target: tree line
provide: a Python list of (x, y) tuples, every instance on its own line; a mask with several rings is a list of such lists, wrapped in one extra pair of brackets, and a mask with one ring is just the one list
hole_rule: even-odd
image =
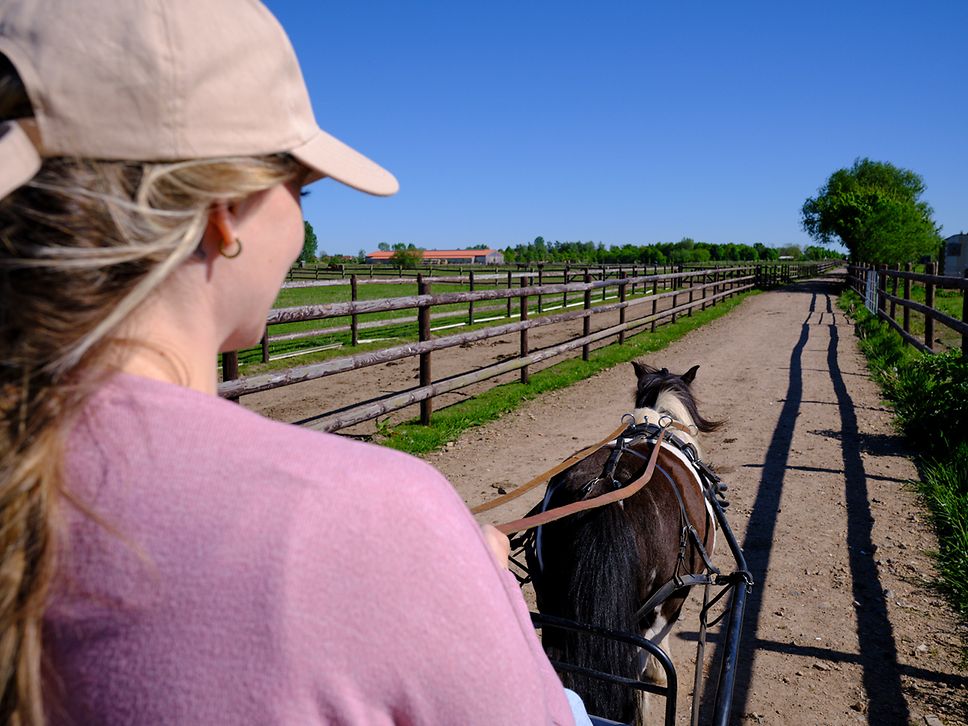
[[(797, 245), (770, 247), (763, 244), (717, 243), (698, 242), (690, 238), (684, 238), (676, 242), (641, 245), (630, 244), (606, 246), (600, 242), (547, 242), (540, 236), (531, 241), (501, 248), (506, 264), (567, 263), (579, 265), (612, 264), (655, 264), (659, 265), (689, 263), (756, 261), (768, 261), (781, 259), (810, 260), (834, 259), (840, 257), (839, 253), (820, 246), (801, 247)], [(300, 260), (308, 263), (318, 261), (324, 263), (365, 263), (366, 251), (361, 249), (357, 255), (328, 255), (324, 252), (316, 256), (316, 240), (311, 225), (306, 222), (307, 242)], [(396, 243), (392, 245), (384, 242), (379, 244), (378, 249), (393, 252), (388, 263), (408, 268), (420, 266), (422, 248), (412, 243)], [(488, 249), (488, 245), (480, 244), (463, 249)]]
[(840, 257), (837, 252), (818, 246), (810, 246), (804, 249), (797, 245), (770, 247), (760, 243), (750, 245), (739, 243), (710, 243), (684, 238), (676, 242), (662, 242), (643, 245), (628, 244), (606, 246), (600, 242), (547, 242), (540, 235), (534, 241), (507, 247), (503, 251), (507, 264), (545, 262), (587, 264), (664, 264), (777, 260), (781, 257), (798, 260), (820, 260)]

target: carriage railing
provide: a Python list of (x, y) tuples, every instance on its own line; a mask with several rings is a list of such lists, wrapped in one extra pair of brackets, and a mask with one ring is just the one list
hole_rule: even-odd
[(627, 643), (641, 648), (656, 658), (666, 675), (667, 686), (661, 686), (640, 680), (625, 677), (552, 659), (551, 663), (556, 670), (576, 673), (636, 690), (655, 694), (665, 698), (665, 723), (669, 726), (674, 726), (675, 722), (678, 687), (678, 678), (675, 668), (668, 655), (658, 645), (639, 635), (612, 630), (548, 615), (531, 612), (531, 619), (536, 629), (553, 628), (585, 633), (606, 639)]
[[(704, 485), (706, 498), (710, 503), (721, 534), (725, 539), (735, 566), (731, 573), (711, 576), (704, 588), (697, 647), (690, 724), (699, 725), (702, 705), (699, 700), (704, 686), (705, 647), (707, 631), (725, 620), (721, 641), (721, 667), (718, 675), (711, 718), (707, 722), (713, 726), (727, 726), (730, 720), (745, 609), (748, 594), (753, 585), (743, 552), (730, 526), (724, 511), (714, 492)], [(667, 677), (667, 687), (556, 661), (551, 661), (556, 670), (576, 672), (590, 677), (665, 697), (665, 726), (675, 726), (678, 676), (668, 655), (658, 646), (637, 634), (621, 632), (538, 613), (530, 613), (536, 628), (558, 628), (582, 632), (639, 646), (657, 658)], [(526, 565), (520, 560), (525, 537), (512, 539), (513, 552), (511, 560), (524, 574), (515, 573), (522, 584), (530, 580)], [(725, 608), (712, 618), (713, 611), (725, 601)], [(711, 598), (711, 588), (722, 588)]]

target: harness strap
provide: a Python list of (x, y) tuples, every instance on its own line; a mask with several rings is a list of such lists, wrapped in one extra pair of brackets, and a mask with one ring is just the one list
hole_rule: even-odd
[(625, 431), (627, 427), (623, 424), (606, 438), (576, 453), (558, 465), (523, 484), (511, 491), (494, 499), (479, 505), (471, 509), (472, 514), (478, 514), (497, 507), (522, 495), (539, 485), (544, 483), (557, 474), (601, 448)]
[(683, 588), (701, 584), (713, 583), (713, 579), (709, 576), (704, 574), (690, 574), (671, 579), (656, 591), (636, 612), (633, 619), (636, 623), (640, 621), (650, 612), (660, 605), (676, 591)]
[(497, 529), (507, 535), (541, 526), (579, 512), (608, 505), (628, 498), (636, 493), (651, 480), (662, 444), (668, 430), (664, 427), (659, 430), (647, 467), (639, 479), (626, 487), (614, 490), (590, 499), (577, 501), (567, 505), (526, 517), (498, 525)]

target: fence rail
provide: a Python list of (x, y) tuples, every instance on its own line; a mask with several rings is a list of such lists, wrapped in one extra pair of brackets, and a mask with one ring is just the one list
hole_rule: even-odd
[[(962, 354), (968, 357), (968, 270), (960, 277), (936, 275), (936, 263), (928, 263), (925, 273), (915, 273), (910, 262), (903, 271), (896, 266), (862, 264), (848, 266), (848, 285), (862, 297), (872, 314), (885, 321), (900, 334), (905, 341), (923, 352), (932, 353), (937, 351), (934, 322), (938, 322), (960, 336)], [(937, 289), (962, 290), (961, 319), (936, 308), (936, 293)], [(924, 325), (923, 335), (919, 338), (912, 333), (910, 311), (923, 315)], [(912, 299), (912, 282), (922, 283), (924, 290), (924, 303)], [(898, 307), (902, 310), (900, 323), (896, 315)], [(892, 292), (887, 292), (890, 281)]]
[[(715, 304), (754, 287), (770, 288), (793, 280), (821, 274), (838, 263), (830, 262), (747, 265), (631, 277), (625, 271), (615, 277), (602, 272), (602, 279), (592, 279), (592, 273), (582, 271), (584, 282), (533, 285), (535, 274), (517, 274), (518, 287), (452, 292), (432, 292), (432, 285), (445, 280), (418, 277), (418, 294), (375, 300), (355, 300), (272, 310), (267, 325), (350, 316), (354, 343), (357, 339), (358, 315), (417, 309), (418, 340), (377, 350), (362, 352), (277, 372), (238, 378), (237, 353), (223, 354), (223, 381), (219, 387), (219, 395), (236, 400), (241, 396), (412, 357), (420, 360), (419, 386), (347, 405), (298, 422), (321, 430), (336, 431), (420, 403), (422, 423), (430, 423), (433, 398), (500, 375), (520, 371), (521, 381), (527, 382), (531, 365), (580, 349), (586, 361), (592, 344), (613, 338), (622, 343), (628, 333), (669, 321)], [(435, 381), (432, 377), (432, 353), (450, 348), (516, 332), (520, 338), (519, 356)], [(429, 327), (432, 306), (468, 304), (467, 321), (473, 325), (476, 303), (506, 300), (509, 318), (513, 299), (518, 301), (520, 321), (434, 338)], [(540, 349), (530, 348), (529, 330), (562, 325), (582, 320), (582, 334)], [(542, 300), (559, 295), (566, 310), (569, 293), (582, 307), (578, 310), (531, 317), (530, 311), (542, 312)], [(618, 311), (619, 322), (592, 333), (591, 322), (595, 316)], [(629, 293), (637, 286), (647, 294), (629, 300)], [(593, 306), (593, 293), (602, 290), (602, 303)], [(608, 289), (614, 290), (617, 302), (606, 303)], [(264, 358), (270, 335), (263, 339)], [(668, 301), (668, 307), (659, 308), (660, 301)], [(538, 307), (530, 305), (537, 298)]]

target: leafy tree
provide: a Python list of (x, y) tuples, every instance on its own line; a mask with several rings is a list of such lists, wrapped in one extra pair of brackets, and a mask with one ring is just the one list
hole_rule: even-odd
[(418, 249), (412, 244), (409, 247), (401, 243), (394, 245), (394, 251), (390, 258), (390, 263), (401, 266), (406, 269), (414, 269), (420, 265), (422, 258), (422, 250)]
[(380, 242), (378, 245), (378, 250), (381, 251), (390, 251), (390, 246), (388, 243), (384, 242)]
[(802, 226), (811, 237), (826, 245), (838, 239), (848, 248), (852, 261), (896, 263), (914, 261), (925, 255), (934, 256), (940, 247), (940, 229), (933, 220), (931, 207), (920, 198), (925, 189), (923, 179), (912, 171), (864, 158), (856, 160), (851, 168), (836, 170), (813, 198), (808, 198), (802, 208)]
[(367, 255), (365, 249), (360, 249), (357, 254), (356, 258), (356, 262), (360, 264), (365, 264)]
[(317, 239), (312, 226), (308, 221), (304, 221), (304, 242), (302, 251), (297, 259), (301, 263), (310, 263), (316, 261)]

